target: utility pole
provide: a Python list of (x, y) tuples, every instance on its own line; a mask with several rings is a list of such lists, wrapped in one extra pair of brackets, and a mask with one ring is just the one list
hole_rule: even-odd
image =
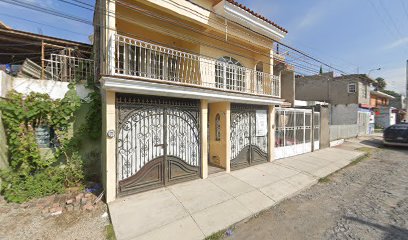
[[(408, 111), (408, 61), (407, 59), (406, 72), (406, 92), (405, 101), (406, 107), (405, 105), (406, 111), (407, 113)], [(408, 112), (405, 116), (405, 119), (407, 123), (408, 121)]]

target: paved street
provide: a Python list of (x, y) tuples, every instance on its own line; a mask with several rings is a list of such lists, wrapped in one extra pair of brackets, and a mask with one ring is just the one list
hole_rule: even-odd
[(313, 187), (290, 199), (286, 200), (267, 211), (245, 223), (237, 224), (231, 236), (226, 239), (369, 239), (408, 239), (408, 149), (387, 148), (375, 152), (367, 159), (355, 165), (350, 166), (336, 173)]

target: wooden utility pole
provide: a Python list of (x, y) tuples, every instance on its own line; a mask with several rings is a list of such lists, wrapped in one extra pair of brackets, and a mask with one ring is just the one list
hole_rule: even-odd
[(41, 48), (41, 79), (45, 79), (45, 45), (43, 40), (42, 39)]

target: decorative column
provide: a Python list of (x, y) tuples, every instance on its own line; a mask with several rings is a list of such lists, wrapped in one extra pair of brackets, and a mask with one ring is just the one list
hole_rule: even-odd
[(114, 201), (116, 198), (116, 182), (116, 137), (117, 133), (115, 131), (116, 127), (115, 114), (115, 92), (101, 90), (103, 91), (102, 95), (103, 99), (102, 114), (103, 119), (102, 128), (102, 156), (103, 160), (102, 169), (103, 183), (105, 191), (106, 202), (108, 203)]
[(231, 108), (231, 104), (232, 103), (228, 102), (226, 103), (225, 104), (225, 133), (224, 140), (226, 144), (225, 145), (225, 165), (226, 171), (228, 174), (231, 170), (230, 171), (231, 152)]

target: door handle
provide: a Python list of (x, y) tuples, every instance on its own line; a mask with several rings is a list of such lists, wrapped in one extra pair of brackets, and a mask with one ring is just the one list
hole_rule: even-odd
[(156, 147), (162, 147), (162, 148), (166, 147), (167, 144), (157, 144), (153, 146)]

